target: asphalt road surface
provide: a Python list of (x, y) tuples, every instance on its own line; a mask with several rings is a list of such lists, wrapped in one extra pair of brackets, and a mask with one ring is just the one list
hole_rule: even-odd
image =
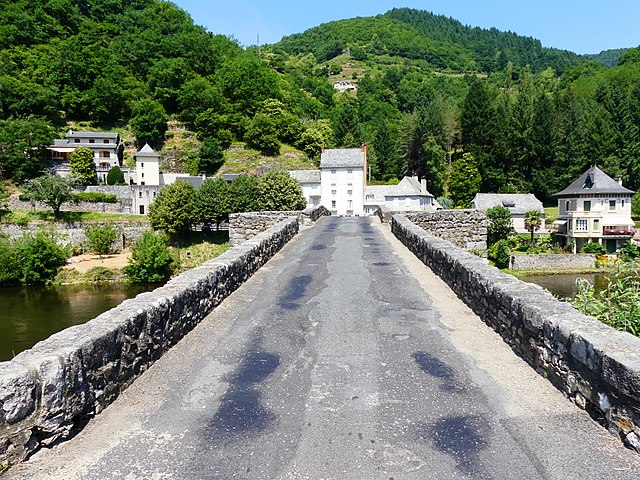
[(640, 479), (640, 459), (520, 361), (502, 341), (462, 304), (448, 288), (402, 246), (376, 218), (325, 218), (299, 235), (73, 439), (52, 450), (42, 452), (8, 472), (6, 479), (263, 479), (402, 480), (423, 479)]

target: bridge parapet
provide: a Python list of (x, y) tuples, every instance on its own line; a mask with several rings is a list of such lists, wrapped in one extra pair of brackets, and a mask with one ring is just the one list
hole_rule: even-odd
[(0, 465), (10, 465), (22, 460), (39, 448), (64, 439), (102, 410), (166, 351), (191, 330), (225, 298), (242, 284), (298, 232), (299, 226), (296, 218), (289, 218), (273, 226), (250, 240), (197, 268), (185, 272), (161, 287), (126, 301), (85, 324), (69, 328), (52, 336), (17, 356), (12, 361), (0, 363)]
[(235, 213), (229, 215), (229, 244), (233, 247), (241, 244), (247, 240), (264, 231), (284, 219), (293, 217), (298, 219), (300, 225), (308, 225), (316, 221), (323, 216), (330, 216), (331, 212), (323, 206), (318, 206), (299, 211), (267, 211)]
[(446, 240), (430, 235), (403, 215), (395, 215), (392, 221), (392, 233), (449, 285), (463, 301), (511, 346), (513, 350), (580, 407), (587, 410), (611, 431), (616, 433), (627, 446), (640, 452), (640, 339), (627, 333), (619, 332), (593, 318), (584, 315), (567, 303), (556, 299), (547, 291), (536, 285), (523, 282), (512, 276), (501, 272), (476, 255), (466, 252)]

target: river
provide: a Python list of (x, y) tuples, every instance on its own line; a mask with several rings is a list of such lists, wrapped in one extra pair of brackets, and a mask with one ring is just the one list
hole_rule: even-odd
[(577, 290), (576, 283), (576, 278), (583, 278), (589, 281), (593, 284), (595, 283), (596, 291), (599, 291), (605, 288), (607, 284), (606, 273), (583, 273), (581, 274), (563, 274), (541, 275), (535, 275), (519, 278), (523, 281), (537, 284), (545, 288), (559, 298), (570, 298), (574, 297)]
[(116, 306), (126, 299), (133, 297), (142, 292), (151, 290), (158, 285), (133, 284), (119, 283), (121, 284), (89, 285), (40, 286), (0, 288), (0, 361), (10, 360), (16, 354), (31, 347), (36, 343), (65, 328), (85, 322)]

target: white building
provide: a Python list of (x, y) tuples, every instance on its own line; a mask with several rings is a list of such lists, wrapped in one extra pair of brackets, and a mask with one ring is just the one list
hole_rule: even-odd
[(471, 202), (471, 208), (484, 211), (496, 206), (501, 206), (507, 208), (511, 214), (511, 217), (514, 229), (518, 234), (528, 234), (529, 232), (525, 227), (524, 220), (525, 214), (529, 211), (535, 210), (539, 212), (542, 220), (540, 228), (535, 232), (539, 234), (548, 234), (545, 225), (545, 211), (542, 202), (536, 198), (534, 194), (500, 194), (478, 193)]
[(584, 244), (591, 241), (600, 243), (605, 246), (608, 252), (612, 253), (632, 239), (635, 233), (634, 222), (631, 217), (631, 197), (636, 193), (622, 186), (621, 181), (615, 181), (596, 166), (592, 166), (565, 189), (553, 195), (558, 198), (558, 218), (554, 223), (558, 228), (557, 235), (564, 238), (566, 244), (573, 246), (574, 252), (579, 252)]
[(318, 170), (296, 170), (288, 172), (290, 176), (299, 182), (302, 188), (303, 194), (307, 203), (307, 208), (314, 207), (320, 205), (321, 199), (321, 172)]
[(113, 167), (122, 165), (122, 157), (123, 147), (121, 143), (119, 134), (114, 132), (77, 132), (69, 129), (64, 139), (55, 139), (53, 144), (47, 147), (50, 153), (50, 157), (56, 164), (56, 173), (62, 176), (68, 175), (70, 170), (69, 163), (70, 154), (78, 147), (86, 147), (92, 150), (97, 177), (99, 181), (106, 182), (106, 177), (109, 170)]
[(321, 204), (331, 211), (335, 215), (359, 216), (364, 214), (364, 192), (366, 161), (366, 148), (364, 144), (361, 149), (356, 148), (346, 149), (326, 149), (322, 151), (320, 164), (321, 186)]
[(364, 187), (364, 206), (365, 214), (370, 215), (374, 214), (380, 206), (396, 211), (433, 211), (441, 207), (434, 199), (433, 195), (428, 192), (427, 187), (426, 179), (419, 180), (417, 177), (405, 177), (396, 185), (372, 185)]

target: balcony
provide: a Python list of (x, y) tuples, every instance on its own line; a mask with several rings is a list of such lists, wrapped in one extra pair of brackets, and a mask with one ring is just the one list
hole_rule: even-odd
[(604, 229), (603, 232), (603, 236), (607, 236), (612, 237), (612, 236), (621, 237), (633, 237), (637, 231), (633, 229)]

